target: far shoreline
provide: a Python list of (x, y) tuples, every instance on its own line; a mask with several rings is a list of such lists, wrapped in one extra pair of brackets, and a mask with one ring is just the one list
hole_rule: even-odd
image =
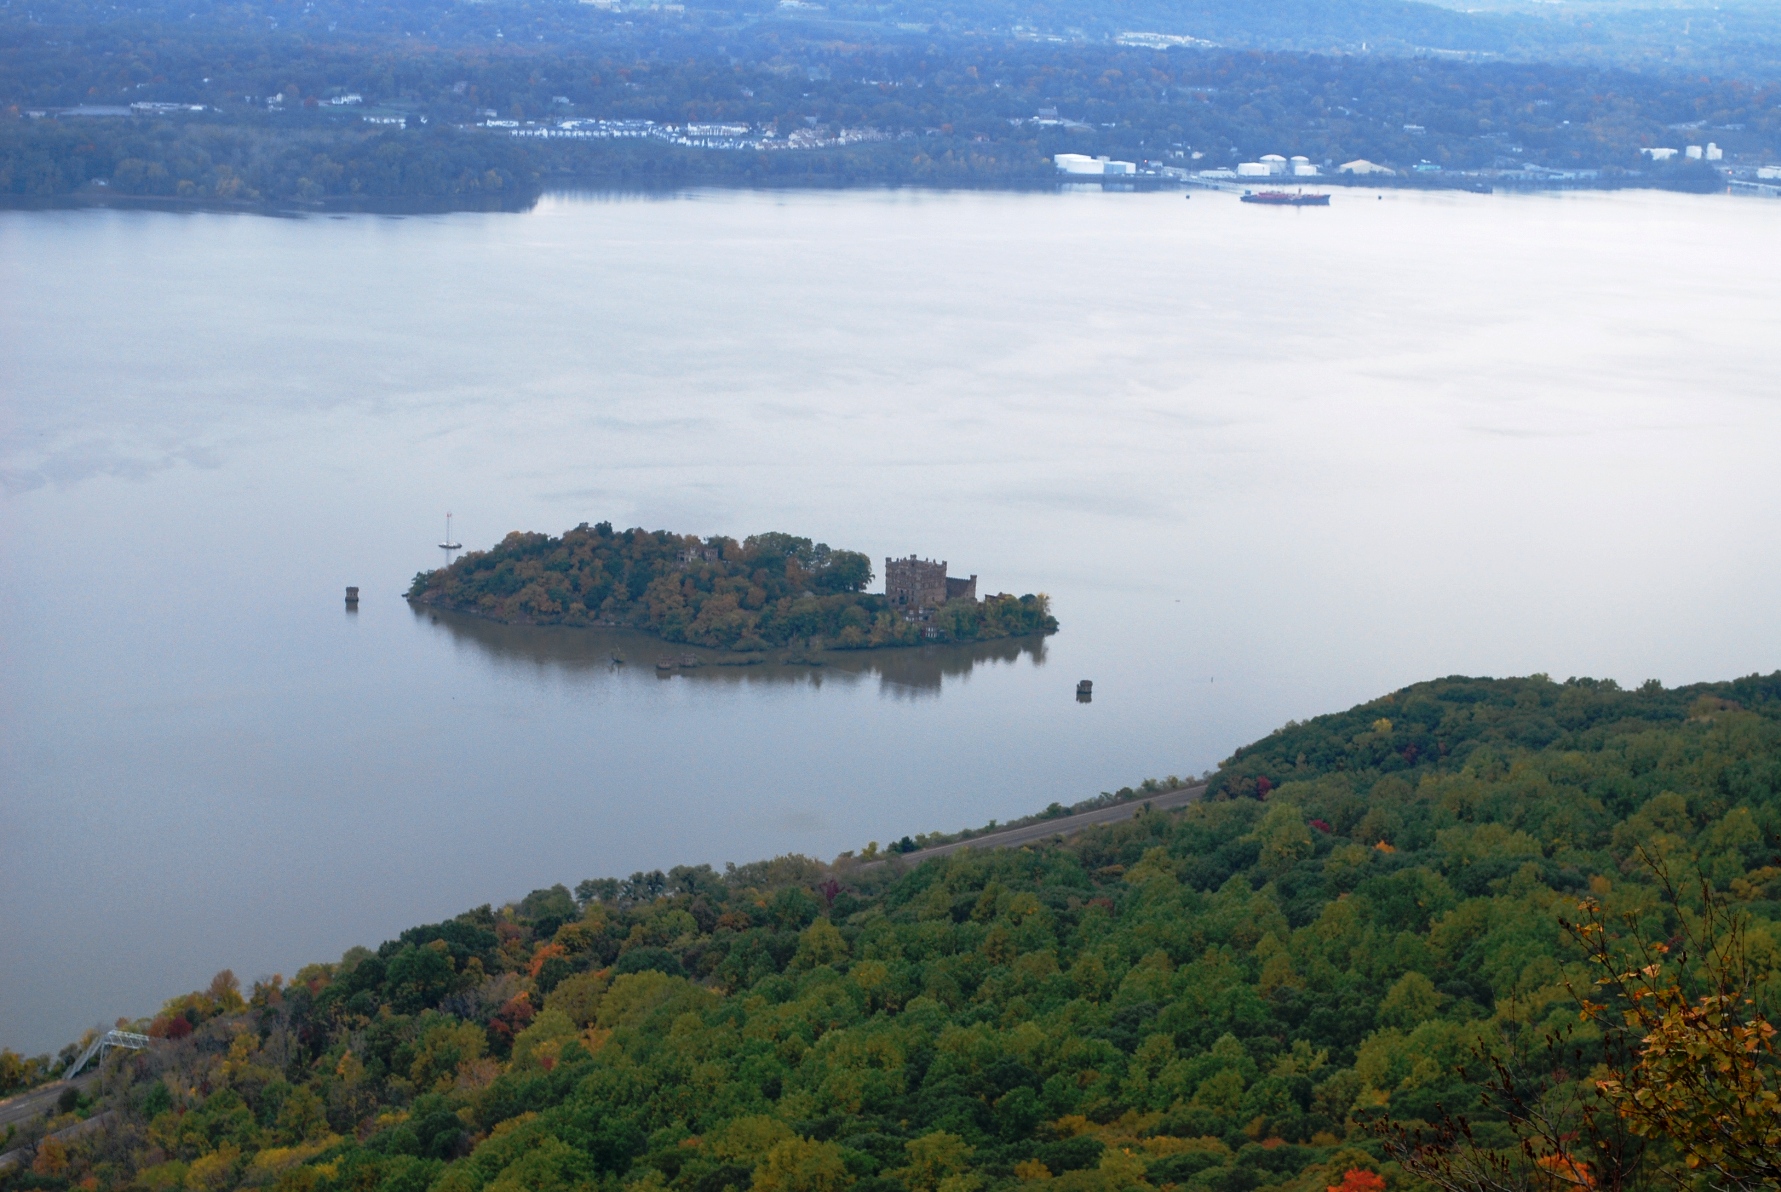
[(780, 183), (692, 177), (646, 185), (627, 179), (557, 178), (525, 195), (500, 198), (411, 196), (379, 197), (334, 197), (311, 201), (249, 202), (118, 193), (107, 190), (86, 190), (56, 195), (0, 194), (0, 211), (104, 210), (257, 215), (278, 218), (357, 215), (396, 217), (455, 214), (528, 214), (546, 199), (570, 197), (663, 198), (700, 192), (819, 193), (858, 191), (952, 195), (969, 193), (1056, 195), (1097, 188), (1105, 193), (1153, 193), (1165, 191), (1239, 194), (1251, 188), (1307, 187), (1354, 191), (1475, 194), (1479, 196), (1590, 192), (1648, 191), (1702, 196), (1739, 194), (1730, 184), (1708, 188), (1668, 187), (1648, 178), (1563, 179), (1549, 182), (1509, 181), (1459, 174), (1446, 177), (1359, 177), (1328, 175), (1300, 177), (1261, 177), (1226, 180), (1132, 178), (1112, 181), (1066, 176), (1041, 181), (989, 180), (976, 184), (883, 180), (855, 183), (800, 179)]

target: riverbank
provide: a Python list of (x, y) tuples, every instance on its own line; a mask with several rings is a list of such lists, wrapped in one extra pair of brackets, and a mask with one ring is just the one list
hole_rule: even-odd
[(802, 683), (824, 676), (857, 677), (874, 674), (893, 686), (938, 690), (946, 677), (964, 675), (983, 665), (1027, 659), (1042, 664), (1049, 634), (1038, 633), (966, 642), (921, 641), (911, 645), (847, 649), (805, 644), (744, 652), (671, 641), (640, 627), (611, 623), (575, 625), (508, 622), (471, 612), (408, 602), (415, 616), (446, 632), (451, 639), (498, 659), (522, 659), (582, 672), (592, 669), (648, 672), (714, 681), (747, 676), (751, 682)]
[(965, 192), (1055, 194), (1091, 189), (1111, 193), (1141, 193), (1176, 190), (1239, 194), (1255, 189), (1312, 187), (1347, 192), (1467, 192), (1476, 194), (1646, 190), (1706, 195), (1731, 193), (1764, 198), (1781, 197), (1781, 186), (1729, 176), (1680, 180), (1630, 175), (1589, 176), (1455, 171), (1441, 174), (1399, 177), (1336, 175), (1228, 180), (1176, 175), (1139, 175), (1103, 178), (1062, 175), (1015, 179), (927, 178), (855, 180), (819, 176), (756, 179), (682, 174), (555, 175), (515, 194), (435, 196), (329, 196), (308, 200), (243, 200), (128, 193), (106, 186), (53, 195), (0, 194), (0, 211), (101, 210), (247, 214), (283, 218), (347, 214), (401, 216), (464, 213), (525, 214), (550, 197), (657, 198), (694, 191), (815, 192), (852, 190), (944, 194)]
[[(940, 841), (910, 850), (857, 858), (859, 870), (871, 870), (888, 864), (906, 868), (965, 849), (992, 849), (1022, 846), (1067, 838), (1089, 828), (1121, 822), (1149, 812), (1176, 811), (1202, 798), (1208, 790), (1206, 781), (1168, 787), (1148, 780), (1143, 789), (1124, 788), (1066, 807), (1054, 802), (1045, 810), (1000, 827), (994, 826), (975, 832), (966, 831), (949, 837), (937, 832), (920, 838), (925, 841)], [(850, 859), (844, 856), (836, 864), (845, 870)]]

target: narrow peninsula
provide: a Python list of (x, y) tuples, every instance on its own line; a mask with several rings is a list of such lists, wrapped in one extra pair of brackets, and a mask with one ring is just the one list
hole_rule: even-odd
[(934, 642), (968, 642), (1057, 632), (1046, 594), (976, 596), (976, 578), (947, 577), (946, 564), (916, 558), (886, 559), (884, 593), (867, 592), (875, 576), (869, 556), (783, 533), (763, 533), (741, 540), (632, 529), (616, 531), (609, 522), (578, 526), (559, 536), (515, 531), (489, 550), (468, 552), (442, 568), (417, 574), (406, 597), (412, 602), (515, 624), (625, 627), (649, 632), (670, 641), (746, 653), (784, 647), (855, 649), (905, 647)]

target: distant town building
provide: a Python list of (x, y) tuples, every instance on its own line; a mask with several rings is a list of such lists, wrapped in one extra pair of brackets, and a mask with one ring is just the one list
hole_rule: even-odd
[(1668, 147), (1653, 147), (1649, 148), (1642, 148), (1639, 152), (1655, 161), (1665, 161), (1677, 156), (1679, 149)]
[(1317, 166), (1310, 162), (1307, 156), (1297, 155), (1290, 158), (1291, 175), (1301, 177), (1318, 175), (1319, 171)]
[(166, 115), (184, 112), (196, 112), (205, 110), (206, 105), (148, 101), (130, 103), (131, 113), (138, 115)]
[(1703, 158), (1703, 147), (1699, 145), (1690, 145), (1686, 147), (1685, 154), (1689, 159), (1700, 160)]
[(1396, 172), (1392, 168), (1363, 159), (1357, 159), (1343, 164), (1338, 167), (1339, 172), (1357, 175), (1392, 174)]
[(1236, 172), (1238, 177), (1265, 177), (1271, 175), (1272, 171), (1265, 163), (1255, 162), (1243, 162), (1237, 166)]
[(1765, 180), (1776, 180), (1781, 179), (1781, 166), (1762, 166), (1757, 171), (1757, 178)]
[(977, 575), (964, 579), (947, 576), (947, 561), (934, 562), (911, 555), (906, 558), (885, 558), (885, 594), (892, 604), (907, 615), (918, 616), (953, 599), (975, 600)]
[(1287, 159), (1283, 156), (1278, 154), (1267, 154), (1260, 157), (1260, 163), (1265, 166), (1269, 175), (1279, 175), (1287, 173), (1288, 167)]
[(1705, 150), (1705, 159), (1709, 161), (1715, 161), (1722, 160), (1724, 155), (1722, 149), (1714, 143), (1709, 142)]
[(1174, 47), (1198, 46), (1211, 48), (1215, 43), (1190, 36), (1152, 32), (1131, 31), (1122, 33), (1116, 38), (1116, 44), (1162, 50)]

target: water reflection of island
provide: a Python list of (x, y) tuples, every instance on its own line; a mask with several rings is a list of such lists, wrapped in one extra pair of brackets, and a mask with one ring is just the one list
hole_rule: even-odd
[(943, 644), (865, 651), (826, 650), (810, 656), (784, 649), (755, 654), (738, 654), (667, 642), (646, 633), (620, 629), (512, 625), (414, 605), (415, 622), (447, 634), (455, 645), (471, 647), (497, 662), (590, 676), (598, 674), (631, 681), (681, 679), (701, 683), (821, 684), (826, 681), (858, 682), (875, 673), (883, 689), (892, 694), (938, 694), (946, 677), (965, 675), (980, 665), (1018, 663), (1024, 656), (1037, 666), (1046, 663), (1046, 639), (1038, 635), (966, 644)]

